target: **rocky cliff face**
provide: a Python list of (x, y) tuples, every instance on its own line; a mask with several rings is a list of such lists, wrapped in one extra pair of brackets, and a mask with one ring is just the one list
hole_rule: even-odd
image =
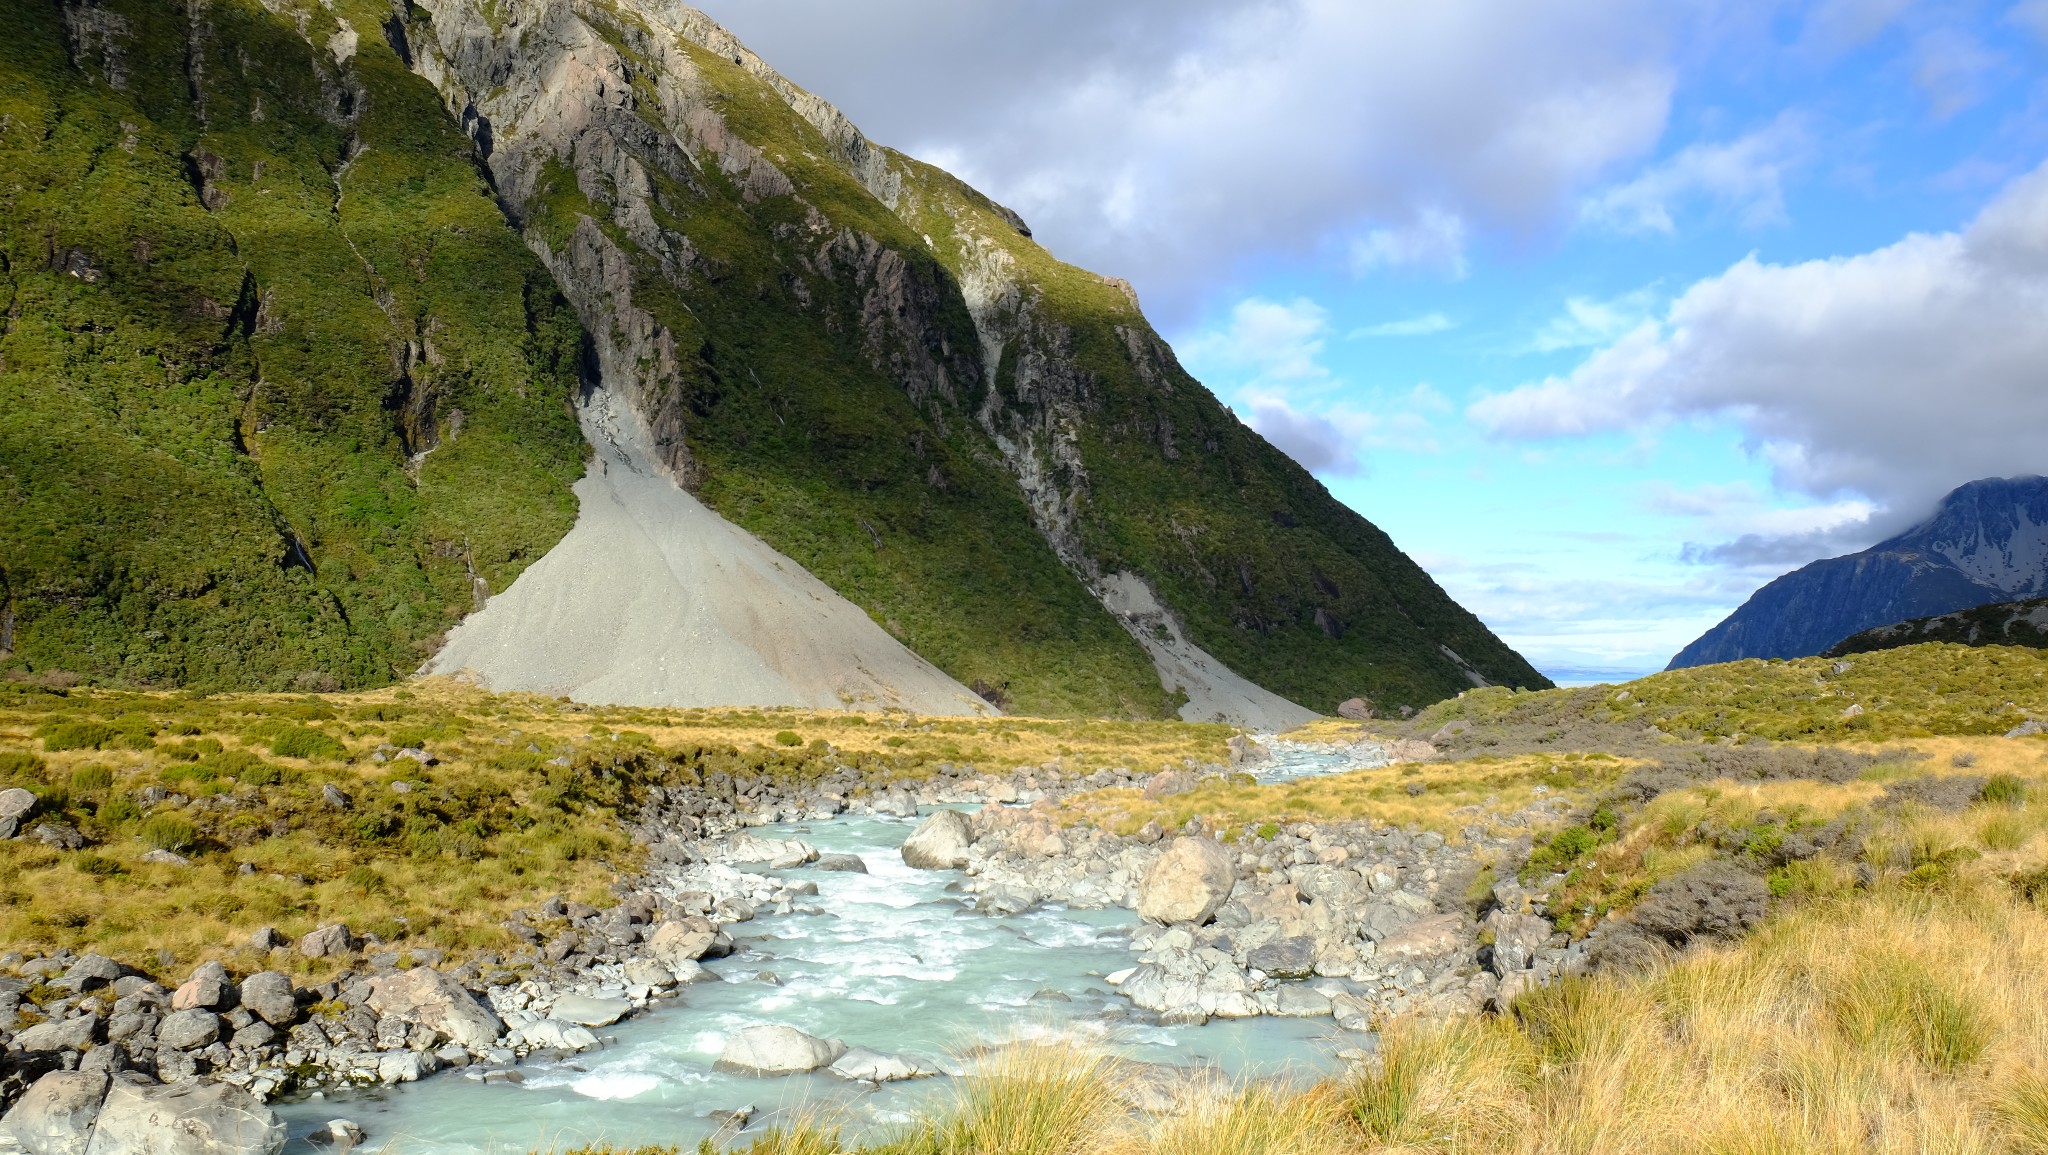
[[(487, 14), (470, 0), (426, 0), (406, 29), (415, 66), (483, 143), (502, 198), (596, 336), (608, 386), (624, 391), (662, 440), (669, 468), (715, 507), (816, 571), (948, 672), (1022, 708), (1151, 709), (1153, 676), (1186, 717), (1237, 716), (1240, 700), (1298, 717), (1361, 691), (1389, 705), (1433, 700), (1473, 682), (1446, 650), (1470, 655), (1485, 679), (1533, 685), (1542, 680), (1369, 526), (1236, 420), (1186, 374), (1144, 320), (1129, 286), (1054, 262), (1016, 215), (944, 173), (870, 142), (833, 106), (793, 85), (701, 13), (678, 4), (493, 6)], [(942, 565), (916, 556), (937, 516), (956, 520), (949, 537), (1002, 544), (978, 595), (904, 572)], [(892, 418), (893, 463), (833, 436), (847, 395)], [(773, 509), (763, 477), (789, 477), (801, 504)], [(799, 480), (762, 443), (830, 467)], [(1040, 673), (1049, 662), (1086, 673), (1059, 685)], [(801, 342), (812, 361), (793, 365), (785, 354)]]
[(1799, 657), (1822, 653), (1860, 631), (2048, 592), (2048, 478), (2028, 477), (1974, 481), (1949, 494), (1929, 521), (1862, 552), (1812, 563), (1764, 586), (1728, 618), (1679, 653), (1671, 662), (1672, 669), (1754, 657)]
[[(11, 86), (0, 146), (25, 181), (4, 195), (10, 313), (0, 382), (38, 416), (5, 430), (22, 517), (0, 525), (10, 546), (66, 522), (66, 544), (0, 561), (1, 662), (20, 670), (176, 684), (195, 680), (151, 638), (203, 653), (218, 684), (364, 684), (410, 669), (456, 617), (506, 585), (566, 532), (579, 453), (570, 394), (601, 389), (636, 415), (661, 473), (813, 574), (936, 668), (1003, 707), (1046, 713), (1297, 717), (1361, 694), (1383, 707), (1424, 704), (1481, 681), (1536, 686), (1544, 680), (1363, 520), (1241, 423), (1180, 368), (1124, 283), (1057, 263), (1013, 213), (946, 174), (869, 141), (831, 105), (791, 84), (700, 12), (669, 2), (265, 0), (261, 8), (154, 0), (38, 0), (0, 55)], [(202, 454), (171, 450), (188, 502), (67, 503), (55, 497), (95, 474), (142, 493), (164, 486), (164, 431), (131, 415), (163, 410), (140, 364), (165, 350)], [(51, 431), (72, 426), (124, 454), (70, 462)], [(55, 331), (98, 360), (78, 371), (24, 335)], [(112, 184), (66, 204), (65, 189), (94, 174)], [(110, 404), (86, 382), (126, 373)], [(111, 318), (115, 341), (76, 336)]]

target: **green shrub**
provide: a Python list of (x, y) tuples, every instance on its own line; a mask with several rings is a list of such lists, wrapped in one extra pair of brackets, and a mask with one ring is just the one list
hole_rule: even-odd
[(89, 720), (75, 720), (50, 723), (36, 731), (43, 739), (45, 750), (52, 751), (79, 749), (98, 749), (111, 742), (116, 736), (116, 731), (105, 723)]
[(144, 841), (154, 848), (174, 852), (184, 852), (197, 844), (198, 832), (192, 824), (174, 815), (165, 814), (152, 817), (143, 824), (140, 834)]
[(220, 775), (218, 770), (208, 765), (185, 765), (181, 764), (164, 768), (159, 773), (159, 778), (167, 784), (178, 784), (188, 782), (210, 782), (216, 780)]
[(24, 779), (34, 780), (40, 777), (45, 765), (41, 758), (28, 751), (0, 751), (0, 781), (16, 781)]
[(2001, 773), (1992, 775), (1980, 789), (1978, 797), (1982, 802), (2015, 806), (2023, 805), (2027, 800), (2028, 791), (2025, 782), (2016, 776)]
[(272, 753), (280, 757), (328, 760), (345, 760), (348, 755), (347, 747), (334, 738), (319, 731), (298, 725), (281, 729), (271, 740), (270, 747)]
[(112, 786), (114, 779), (112, 768), (99, 764), (88, 764), (79, 767), (73, 771), (70, 781), (73, 790), (82, 793), (92, 793), (106, 789)]
[(790, 747), (803, 746), (803, 740), (799, 734), (793, 731), (785, 730), (777, 732), (774, 739), (779, 746)]
[(244, 785), (264, 786), (281, 784), (286, 778), (282, 767), (252, 759), (249, 765), (233, 773), (237, 782)]
[(142, 816), (140, 808), (132, 798), (124, 794), (115, 796), (99, 807), (96, 816), (101, 822), (111, 825), (116, 825), (132, 821)]
[(381, 874), (371, 867), (365, 865), (351, 868), (344, 876), (343, 880), (349, 888), (365, 895), (377, 893), (386, 889), (387, 883)]

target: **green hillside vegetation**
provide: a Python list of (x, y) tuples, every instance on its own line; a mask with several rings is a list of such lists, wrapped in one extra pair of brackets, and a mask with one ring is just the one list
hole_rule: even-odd
[(1980, 646), (2024, 646), (2048, 649), (2048, 597), (1985, 605), (1951, 613), (1913, 619), (1860, 632), (1830, 647), (1823, 656), (1835, 658), (1884, 649), (1935, 642)]
[(1383, 709), (1424, 705), (1472, 686), (1462, 669), (1437, 647), (1444, 644), (1494, 683), (1539, 690), (1551, 683), (1452, 599), (1380, 530), (1334, 499), (1319, 481), (1246, 426), (1182, 368), (1123, 287), (1057, 259), (1014, 227), (997, 206), (950, 174), (900, 154), (888, 154), (907, 179), (898, 212), (926, 237), (953, 275), (965, 280), (991, 249), (1004, 255), (1028, 289), (1017, 323), (1020, 335), (996, 368), (995, 387), (1007, 408), (1029, 413), (1035, 401), (1017, 390), (1022, 355), (1056, 350), (1074, 375), (1070, 400), (1084, 416), (1080, 445), (1083, 471), (1077, 526), (1082, 547), (1104, 572), (1130, 570), (1144, 576), (1185, 623), (1192, 640), (1253, 681), (1321, 713), (1332, 713), (1341, 701), (1361, 694)]
[(1587, 726), (1612, 727), (1611, 735), (1650, 728), (1675, 737), (1710, 740), (1751, 738), (1803, 742), (1881, 741), (1937, 735), (1998, 735), (2048, 715), (2048, 653), (2025, 647), (1977, 647), (1929, 642), (1850, 658), (1754, 659), (1666, 672), (1628, 683), (1524, 694), (1498, 689), (1476, 690), (1426, 710), (1406, 730), (1424, 738), (1461, 723), (1565, 744), (1588, 737)]
[[(416, 667), (472, 600), (472, 576), (500, 590), (568, 529), (583, 448), (567, 404), (577, 381), (581, 332), (544, 272), (505, 223), (435, 93), (372, 34), (343, 69), (255, 2), (191, 9), (127, 0), (81, 10), (113, 29), (68, 40), (61, 7), (35, 0), (14, 11), (0, 52), (0, 490), (0, 669), (143, 686), (331, 688), (381, 684)], [(310, 32), (322, 44), (339, 27), (321, 11)], [(373, 31), (381, 17), (365, 6), (355, 26)]]

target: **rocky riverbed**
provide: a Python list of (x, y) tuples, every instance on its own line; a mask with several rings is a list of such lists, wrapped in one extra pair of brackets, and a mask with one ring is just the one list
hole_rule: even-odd
[[(1324, 1032), (1325, 1053), (1364, 1057), (1375, 1022), (1397, 1013), (1470, 1013), (1577, 964), (1542, 916), (1542, 898), (1507, 882), (1474, 896), (1482, 862), (1518, 862), (1528, 844), (1471, 830), (1460, 841), (1365, 824), (1303, 824), (1273, 831), (1144, 830), (1129, 838), (1055, 823), (1051, 801), (1071, 791), (1123, 785), (1171, 790), (1230, 768), (1194, 765), (1159, 776), (1107, 771), (1075, 776), (1057, 764), (996, 778), (956, 769), (916, 783), (868, 784), (850, 772), (801, 787), (710, 782), (661, 794), (637, 831), (656, 866), (606, 911), (553, 899), (507, 924), (525, 948), (444, 968), (430, 951), (401, 955), (332, 925), (290, 943), (266, 938), (278, 965), (238, 977), (209, 962), (173, 988), (96, 955), (0, 959), (0, 1025), (9, 1031), (0, 1092), (13, 1102), (0, 1131), (26, 1150), (58, 1150), (50, 1136), (94, 1136), (131, 1110), (184, 1112), (224, 1136), (215, 1151), (277, 1151), (285, 1130), (262, 1102), (285, 1095), (293, 1118), (322, 1113), (335, 1097), (438, 1075), (489, 1088), (588, 1072), (597, 1056), (651, 1008), (716, 1005), (734, 981), (779, 982), (734, 972), (731, 963), (776, 951), (757, 926), (833, 922), (829, 893), (871, 870), (878, 856), (821, 850), (785, 824), (921, 818), (890, 870), (928, 872), (951, 897), (944, 915), (1074, 939), (1074, 990), (1039, 993), (1085, 1004), (1089, 1021), (1142, 1032), (1262, 1018)], [(960, 1070), (942, 1044), (914, 1053), (878, 1047), (824, 1022), (764, 1022), (772, 997), (725, 1021), (714, 1069), (747, 1077), (817, 1071), (861, 1089)], [(1278, 767), (1240, 739), (1235, 753), (1264, 778), (1384, 762), (1377, 746), (1286, 750)], [(284, 969), (290, 953), (345, 956), (351, 968), (317, 986), (297, 987)], [(744, 1113), (707, 1122), (736, 1131)]]

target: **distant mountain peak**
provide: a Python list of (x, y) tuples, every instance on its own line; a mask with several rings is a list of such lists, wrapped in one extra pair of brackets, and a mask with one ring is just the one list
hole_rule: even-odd
[(1849, 636), (1879, 626), (2048, 593), (2048, 477), (2024, 476), (1976, 480), (1951, 491), (1927, 520), (1866, 550), (1812, 563), (1769, 582), (1729, 616), (1675, 656), (1670, 669), (1757, 657), (1797, 657), (1821, 653)]

